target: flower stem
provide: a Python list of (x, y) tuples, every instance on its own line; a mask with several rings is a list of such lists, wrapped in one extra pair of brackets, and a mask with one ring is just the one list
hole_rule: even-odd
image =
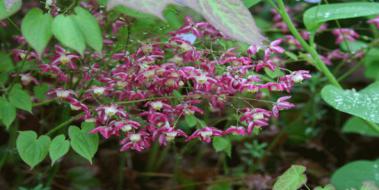
[(55, 132), (70, 124), (81, 117), (82, 115), (83, 114), (79, 114), (75, 116), (74, 116), (60, 124), (46, 133), (46, 135), (50, 135), (49, 136)]
[(302, 46), (312, 57), (314, 61), (316, 68), (320, 71), (326, 76), (330, 83), (340, 88), (342, 88), (342, 87), (335, 77), (327, 67), (323, 61), (321, 59), (315, 48), (309, 45), (303, 38), (294, 25), (285, 8), (285, 6), (283, 0), (277, 0), (278, 4), (278, 10), (283, 20), (287, 25), (290, 31), (293, 35), (299, 42)]

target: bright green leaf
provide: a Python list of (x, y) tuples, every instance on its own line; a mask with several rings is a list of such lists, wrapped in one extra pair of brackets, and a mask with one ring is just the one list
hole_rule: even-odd
[(351, 117), (344, 125), (342, 131), (342, 132), (347, 133), (356, 133), (362, 135), (368, 136), (379, 137), (379, 132), (374, 129), (367, 124), (363, 119), (356, 117)]
[(343, 90), (337, 87), (330, 85), (324, 87), (321, 93), (323, 100), (336, 109), (340, 111), (348, 113), (369, 121), (379, 123), (379, 81), (370, 85), (364, 89), (357, 93), (355, 90)]
[(15, 119), (16, 117), (16, 108), (4, 98), (0, 98), (0, 118), (2, 122), (6, 127), (8, 129)]
[(59, 16), (55, 17), (52, 25), (52, 31), (55, 37), (64, 45), (70, 48), (75, 50), (81, 54), (83, 54), (85, 47), (85, 39), (80, 29), (77, 25), (74, 20), (74, 16), (70, 15), (71, 16), (57, 15)]
[(42, 10), (38, 9), (39, 8), (34, 8), (29, 11), (23, 19), (22, 22), (21, 27), (21, 31), (26, 40), (30, 45), (32, 47), (41, 55), (44, 51), (44, 50), (52, 36), (52, 32), (51, 30), (53, 19), (51, 15), (49, 14), (43, 14)]
[(90, 134), (89, 132), (93, 127), (93, 125), (87, 125), (86, 123), (86, 125), (82, 127), (82, 129), (77, 128), (79, 127), (74, 126), (70, 126), (69, 131), (69, 136), (71, 140), (71, 146), (76, 153), (77, 153), (88, 160), (92, 165), (92, 159), (95, 154), (97, 151), (99, 143), (99, 138), (97, 134)]
[(212, 142), (213, 146), (213, 147), (216, 151), (217, 152), (224, 151), (230, 158), (231, 154), (231, 150), (232, 146), (231, 145), (230, 140), (227, 139), (223, 137), (214, 137)]
[(33, 131), (21, 131), (16, 141), (16, 147), (19, 154), (22, 160), (26, 163), (32, 168), (33, 168), (39, 163), (47, 156), (49, 149), (50, 142), (50, 138), (44, 135), (40, 136), (37, 140), (37, 134)]
[(185, 120), (187, 124), (189, 127), (193, 127), (196, 126), (197, 122), (198, 119), (192, 114), (189, 114), (185, 115)]
[(8, 96), (10, 103), (16, 107), (17, 108), (30, 112), (32, 111), (32, 103), (31, 98), (27, 92), (23, 90), (21, 86), (19, 85), (15, 85), (10, 91)]
[(367, 48), (368, 45), (364, 42), (360, 41), (344, 41), (344, 42), (340, 44), (341, 49), (346, 52), (350, 52), (351, 50), (351, 53), (355, 53), (362, 49)]
[(63, 156), (69, 151), (70, 146), (70, 142), (67, 140), (66, 140), (64, 135), (62, 134), (63, 135), (56, 136), (52, 141), (49, 148), (49, 154), (51, 161), (52, 159), (52, 164), (54, 164), (56, 160), (60, 159)]
[(84, 38), (86, 43), (92, 48), (100, 53), (103, 47), (103, 42), (101, 30), (99, 25), (95, 17), (89, 12), (85, 9), (80, 7), (76, 7), (75, 10), (76, 15), (72, 17), (76, 23)]
[(18, 11), (21, 8), (22, 4), (22, 0), (0, 0), (0, 20), (2, 20), (12, 15)]
[(379, 160), (375, 161), (366, 161), (362, 160), (360, 161), (356, 161), (349, 163), (338, 169), (334, 172), (331, 178), (331, 182), (338, 190), (341, 189), (358, 189), (361, 187), (363, 183), (367, 181), (371, 181), (373, 182), (377, 185), (379, 185)]
[(273, 189), (274, 190), (295, 190), (299, 189), (302, 185), (306, 183), (307, 179), (304, 173), (306, 169), (304, 166), (298, 165), (292, 165), (286, 172), (281, 175), (275, 183)]

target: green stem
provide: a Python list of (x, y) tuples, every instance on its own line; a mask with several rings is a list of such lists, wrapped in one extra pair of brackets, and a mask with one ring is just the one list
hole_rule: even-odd
[(286, 23), (289, 28), (290, 31), (293, 35), (299, 42), (302, 46), (312, 57), (314, 61), (314, 64), (319, 71), (320, 71), (326, 76), (330, 83), (340, 88), (342, 88), (342, 87), (334, 76), (330, 71), (325, 64), (321, 59), (315, 48), (309, 45), (303, 38), (294, 25), (291, 19), (286, 11), (285, 6), (283, 0), (277, 0), (278, 4), (279, 12), (282, 17), (283, 21)]
[(82, 115), (83, 114), (79, 114), (77, 115), (72, 117), (68, 120), (67, 120), (64, 122), (60, 124), (46, 133), (46, 135), (50, 135), (49, 136), (53, 134), (55, 132), (70, 124), (81, 117)]

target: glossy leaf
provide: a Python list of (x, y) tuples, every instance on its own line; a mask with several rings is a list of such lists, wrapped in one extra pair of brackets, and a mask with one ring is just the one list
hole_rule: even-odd
[(51, 15), (49, 14), (43, 14), (42, 10), (38, 9), (39, 8), (34, 8), (29, 11), (23, 19), (22, 22), (21, 27), (21, 31), (26, 40), (30, 45), (33, 48), (41, 55), (43, 52), (48, 43), (52, 36), (52, 32), (51, 30), (53, 19)]
[(88, 45), (95, 50), (99, 52), (101, 52), (103, 45), (102, 33), (101, 32), (100, 27), (96, 19), (91, 13), (84, 9), (80, 7), (76, 7), (75, 10), (76, 15), (73, 16), (73, 17), (85, 40)]
[(298, 165), (292, 165), (289, 169), (282, 174), (275, 183), (273, 187), (273, 190), (295, 190), (299, 189), (302, 185), (306, 183), (307, 179), (304, 173), (306, 169), (304, 166)]
[(15, 106), (17, 108), (30, 112), (32, 112), (32, 103), (31, 98), (27, 92), (23, 90), (21, 86), (19, 85), (15, 85), (10, 91), (8, 97), (9, 100), (11, 104)]
[(8, 129), (15, 119), (16, 117), (16, 108), (4, 98), (0, 98), (0, 118), (2, 122), (5, 126)]
[(0, 0), (0, 20), (2, 20), (12, 15), (18, 11), (21, 8), (22, 4), (22, 0)]
[(367, 181), (371, 181), (375, 183), (377, 185), (379, 185), (379, 160), (373, 161), (368, 161), (363, 160), (359, 161), (355, 161), (347, 164), (340, 168), (334, 172), (331, 178), (331, 182), (336, 188), (337, 189), (359, 189), (362, 185), (363, 183)]
[(47, 156), (49, 149), (50, 142), (50, 138), (44, 135), (40, 136), (37, 140), (37, 134), (33, 131), (21, 131), (16, 141), (16, 147), (19, 154), (22, 160), (26, 163), (32, 168), (33, 168), (38, 164)]
[(379, 3), (359, 2), (352, 2), (350, 3), (339, 3), (319, 5), (313, 7), (307, 10), (306, 11), (303, 16), (303, 20), (306, 27), (310, 32), (315, 32), (319, 28), (322, 23), (333, 20), (342, 19), (352, 18), (379, 14)]
[(70, 142), (67, 140), (66, 140), (64, 135), (62, 134), (63, 135), (56, 136), (52, 141), (49, 148), (49, 154), (51, 161), (52, 159), (52, 164), (54, 164), (56, 160), (60, 159), (63, 156), (69, 151), (70, 146)]
[(369, 121), (379, 123), (379, 81), (370, 85), (364, 89), (357, 93), (355, 90), (343, 90), (337, 87), (330, 85), (324, 87), (321, 93), (323, 100), (336, 109), (340, 111), (348, 113)]
[(75, 50), (81, 54), (83, 54), (85, 47), (85, 39), (81, 32), (81, 31), (77, 25), (74, 20), (74, 18), (71, 14), (70, 16), (58, 15), (59, 16), (55, 17), (52, 25), (52, 31), (55, 37), (64, 45), (74, 50)]
[(97, 134), (90, 134), (89, 131), (95, 126), (91, 125), (84, 125), (81, 130), (75, 126), (70, 126), (69, 131), (69, 135), (71, 142), (71, 146), (75, 152), (85, 158), (92, 164), (92, 159), (95, 154), (97, 151), (99, 143), (99, 138)]
[(367, 124), (363, 119), (356, 117), (351, 117), (344, 125), (342, 131), (342, 132), (347, 133), (354, 133), (362, 135), (367, 136), (379, 137), (379, 132), (374, 129)]

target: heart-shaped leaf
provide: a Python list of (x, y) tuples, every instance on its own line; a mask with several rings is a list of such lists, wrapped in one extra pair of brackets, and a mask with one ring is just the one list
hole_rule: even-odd
[(110, 0), (108, 3), (108, 10), (118, 5), (123, 5), (137, 10), (142, 12), (151, 14), (163, 19), (162, 12), (168, 4), (180, 4), (191, 8), (204, 16), (207, 20), (211, 24), (224, 34), (235, 39), (249, 44), (261, 46), (264, 38), (260, 33), (251, 14), (244, 4), (241, 0), (191, 0), (143, 0), (145, 1), (137, 0)]
[(367, 124), (363, 119), (356, 117), (351, 117), (344, 125), (342, 131), (342, 132), (347, 133), (354, 133), (362, 135), (375, 137), (379, 137), (379, 132), (374, 129)]
[(53, 19), (51, 15), (49, 14), (43, 14), (42, 10), (38, 9), (39, 8), (34, 8), (29, 11), (23, 19), (21, 26), (21, 31), (26, 40), (30, 45), (32, 47), (41, 55), (43, 52), (48, 43), (52, 36), (51, 26), (52, 26)]
[(77, 128), (79, 127), (74, 126), (70, 126), (69, 131), (69, 136), (71, 140), (71, 146), (76, 153), (77, 153), (88, 160), (92, 165), (92, 159), (95, 154), (97, 151), (99, 143), (99, 138), (97, 134), (90, 134), (89, 131), (94, 128), (94, 125), (90, 125), (86, 123), (82, 125), (82, 129)]
[(323, 100), (336, 109), (340, 111), (348, 113), (356, 116), (371, 122), (379, 123), (379, 81), (370, 85), (364, 89), (357, 93), (355, 90), (343, 90), (339, 88), (332, 85), (328, 85), (323, 88), (321, 93)]
[(4, 98), (0, 98), (0, 119), (7, 129), (8, 129), (15, 119), (16, 117), (16, 108)]
[(19, 85), (15, 85), (10, 91), (8, 96), (10, 103), (16, 107), (17, 108), (30, 112), (32, 111), (32, 103), (31, 98), (27, 92), (23, 90), (21, 86)]
[(73, 17), (83, 36), (87, 44), (94, 49), (99, 52), (102, 50), (103, 44), (102, 34), (100, 28), (100, 27), (95, 17), (90, 13), (86, 10), (80, 7), (76, 7), (75, 10), (76, 15), (73, 16)]
[(213, 147), (216, 151), (217, 152), (224, 151), (230, 158), (231, 154), (231, 150), (232, 146), (230, 142), (231, 141), (226, 138), (222, 137), (214, 137), (212, 141)]
[(56, 136), (52, 141), (50, 145), (49, 152), (50, 159), (52, 160), (52, 164), (54, 164), (56, 160), (60, 159), (63, 156), (69, 151), (70, 146), (70, 142), (67, 140), (66, 140), (64, 135), (62, 134), (63, 135)]
[(16, 147), (19, 154), (22, 160), (26, 163), (32, 168), (33, 168), (38, 164), (47, 156), (49, 149), (50, 142), (50, 138), (44, 135), (40, 136), (37, 140), (37, 134), (33, 131), (21, 131), (16, 141)]
[(12, 15), (18, 11), (21, 7), (22, 3), (22, 0), (0, 0), (0, 20), (4, 19)]
[(315, 6), (309, 9), (304, 13), (303, 20), (306, 27), (309, 31), (313, 33), (320, 27), (322, 23), (333, 20), (342, 19), (352, 18), (366, 16), (379, 14), (379, 3), (359, 2), (353, 2), (351, 3), (340, 3), (320, 5)]
[(274, 190), (295, 190), (299, 189), (302, 185), (306, 183), (307, 179), (304, 173), (306, 169), (304, 166), (298, 165), (292, 165), (286, 172), (281, 175), (275, 183), (273, 189)]
[(340, 168), (334, 172), (331, 178), (331, 182), (338, 190), (341, 189), (359, 189), (362, 185), (364, 182), (368, 181), (373, 182), (377, 185), (379, 185), (379, 160), (373, 161), (366, 161), (362, 160), (360, 161), (355, 161), (347, 164)]
[(59, 16), (55, 17), (52, 25), (52, 31), (55, 37), (64, 45), (79, 52), (82, 56), (85, 48), (85, 39), (76, 23), (73, 15), (66, 16), (62, 15), (57, 15)]

